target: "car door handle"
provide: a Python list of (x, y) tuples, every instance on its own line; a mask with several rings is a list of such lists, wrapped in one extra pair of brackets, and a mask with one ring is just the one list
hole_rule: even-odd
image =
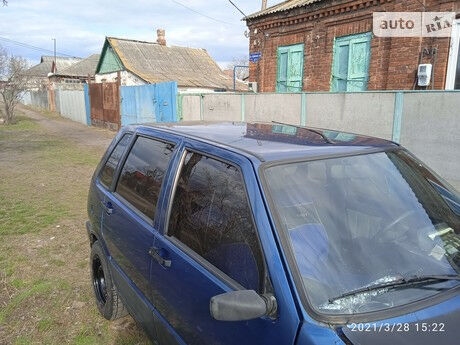
[(108, 215), (110, 215), (114, 213), (114, 209), (112, 203), (110, 202), (104, 203), (106, 202), (101, 202), (102, 205), (105, 211)]
[(149, 255), (153, 257), (158, 263), (164, 267), (168, 268), (171, 267), (171, 260), (165, 259), (162, 255), (161, 253), (162, 249), (153, 247), (149, 249)]

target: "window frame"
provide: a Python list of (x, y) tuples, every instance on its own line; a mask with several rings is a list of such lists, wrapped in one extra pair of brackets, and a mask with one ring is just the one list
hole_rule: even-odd
[(452, 26), (451, 35), (451, 40), (449, 49), (448, 54), (448, 66), (446, 71), (446, 75), (445, 90), (455, 90), (455, 83), (457, 75), (457, 71), (459, 67), (458, 64), (460, 44), (460, 18), (456, 18)]
[(188, 145), (184, 145), (180, 154), (180, 159), (173, 177), (171, 191), (166, 195), (167, 201), (164, 226), (163, 227), (163, 236), (167, 239), (190, 258), (195, 261), (216, 277), (222, 281), (231, 288), (235, 290), (246, 290), (247, 288), (243, 286), (214, 265), (177, 238), (169, 234), (169, 226), (172, 208), (176, 194), (177, 187), (181, 172), (184, 164), (185, 158), (188, 153), (196, 153), (208, 158), (213, 159), (219, 162), (231, 165), (237, 169), (240, 174), (244, 188), (245, 199), (251, 216), (251, 220), (255, 230), (257, 242), (262, 258), (262, 262), (261, 273), (259, 270), (259, 286), (256, 292), (261, 293), (273, 292), (273, 288), (270, 279), (265, 257), (264, 249), (261, 242), (257, 225), (254, 218), (253, 208), (252, 208), (243, 171), (240, 165), (235, 162), (202, 150), (193, 148)]
[[(114, 186), (114, 181), (118, 180), (118, 171), (120, 167), (122, 161), (124, 165), (124, 161), (126, 154), (131, 150), (133, 138), (136, 134), (130, 131), (126, 131), (120, 135), (120, 137), (111, 148), (108, 149), (105, 156), (102, 160), (96, 176), (97, 176), (96, 180), (98, 184), (99, 184), (106, 190), (110, 192), (112, 191)], [(101, 180), (101, 176), (105, 166), (113, 153), (126, 134), (131, 136), (114, 170), (110, 186), (105, 185)]]
[[(174, 157), (177, 151), (180, 144), (173, 141), (162, 138), (141, 133), (134, 133), (133, 137), (124, 155), (120, 160), (116, 173), (114, 176), (112, 184), (111, 189), (109, 190), (112, 195), (126, 207), (128, 208), (151, 226), (154, 226), (158, 213), (158, 210), (161, 206), (162, 193), (164, 189), (165, 180), (166, 182), (169, 179), (168, 172), (170, 170), (171, 164), (174, 160)], [(150, 218), (138, 209), (131, 203), (120, 194), (116, 192), (116, 188), (120, 180), (122, 170), (131, 151), (139, 137), (142, 137), (151, 140), (164, 143), (173, 145), (174, 147), (171, 158), (168, 163), (168, 166), (165, 172), (165, 175), (161, 184), (159, 196), (155, 207), (155, 211), (153, 219)]]

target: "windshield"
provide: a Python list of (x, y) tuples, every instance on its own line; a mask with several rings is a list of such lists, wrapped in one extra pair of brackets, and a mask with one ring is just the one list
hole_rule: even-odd
[(376, 311), (423, 299), (460, 284), (456, 280), (417, 285), (401, 289), (378, 289), (337, 299), (336, 297), (351, 291), (382, 283), (397, 281), (403, 278), (430, 275), (457, 275), (460, 271), (460, 198), (451, 187), (402, 150), (355, 156), (278, 165), (266, 168), (264, 172), (267, 188), (283, 231), (287, 235), (289, 250), (294, 258), (297, 272), (301, 275), (302, 287), (312, 306), (321, 313), (349, 314)]

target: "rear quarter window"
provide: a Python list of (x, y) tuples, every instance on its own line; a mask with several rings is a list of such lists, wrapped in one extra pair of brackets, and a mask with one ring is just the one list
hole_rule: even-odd
[(163, 179), (168, 167), (174, 148), (173, 144), (167, 143), (144, 137), (138, 137), (129, 154), (124, 165), (116, 188), (116, 192), (132, 205), (136, 209), (149, 218), (153, 220), (155, 215), (155, 211), (160, 192)]
[(113, 180), (114, 173), (125, 150), (132, 136), (131, 134), (125, 134), (120, 140), (115, 147), (109, 157), (107, 161), (101, 170), (99, 178), (100, 181), (105, 187), (110, 188)]

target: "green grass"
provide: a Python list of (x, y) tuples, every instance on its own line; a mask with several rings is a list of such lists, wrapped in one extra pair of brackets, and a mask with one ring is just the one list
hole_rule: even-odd
[(2, 203), (0, 210), (0, 235), (17, 234), (24, 234), (39, 231), (57, 222), (57, 220), (67, 215), (68, 211), (61, 205), (36, 205), (32, 203), (21, 200), (13, 200), (9, 199)]
[(16, 309), (21, 306), (21, 304), (29, 298), (35, 295), (41, 294), (45, 294), (51, 290), (51, 282), (37, 281), (28, 288), (15, 295), (6, 306), (6, 307), (0, 310), (0, 326), (4, 323), (6, 318)]
[(37, 325), (37, 327), (38, 331), (43, 332), (44, 332), (48, 331), (52, 329), (54, 325), (54, 321), (50, 319), (45, 318), (45, 319), (40, 320)]
[(27, 283), (24, 281), (20, 279), (16, 279), (18, 278), (11, 280), (11, 284), (14, 288), (19, 289), (23, 288), (27, 286)]
[(92, 327), (85, 326), (80, 330), (78, 334), (73, 340), (73, 344), (78, 345), (87, 345), (100, 344), (101, 342), (99, 338), (98, 340), (98, 337), (94, 335), (94, 331), (90, 328)]
[(13, 167), (19, 171), (0, 171), (0, 199), (4, 201), (0, 202), (0, 235), (23, 234), (37, 232), (58, 223), (60, 220), (81, 215), (82, 207), (86, 201), (87, 187), (82, 188), (80, 180), (73, 178), (72, 174), (78, 174), (80, 169), (91, 170), (96, 166), (100, 158), (100, 154), (90, 150), (82, 150), (74, 144), (61, 138), (51, 138), (43, 136), (37, 136), (35, 132), (36, 128), (32, 128), (30, 124), (37, 125), (34, 121), (20, 118), (18, 123), (7, 128), (25, 129), (23, 134), (9, 132), (10, 138), (1, 138), (0, 132), (0, 150), (26, 152), (35, 163), (32, 170), (24, 170), (20, 167)]
[(32, 130), (37, 128), (38, 126), (37, 122), (29, 118), (27, 118), (23, 116), (17, 116), (15, 119), (15, 123), (7, 125), (0, 125), (0, 133), (10, 131), (27, 131)]
[(17, 337), (14, 343), (16, 345), (28, 345), (32, 343), (32, 342), (31, 338), (27, 336), (24, 336), (20, 335), (22, 336)]

